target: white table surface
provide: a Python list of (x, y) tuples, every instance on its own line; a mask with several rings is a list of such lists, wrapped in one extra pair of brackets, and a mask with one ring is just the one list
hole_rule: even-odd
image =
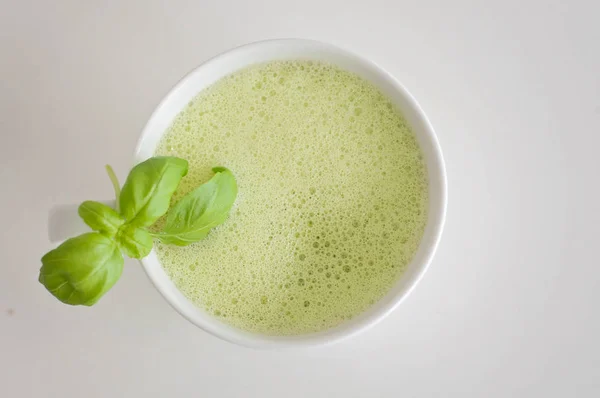
[[(300, 1), (186, 1), (0, 0), (0, 217), (3, 227), (0, 243), (0, 397), (600, 397), (600, 261), (597, 256), (600, 220), (600, 2), (595, 0), (393, 1), (304, 0)], [(215, 54), (247, 42), (276, 37), (305, 37), (331, 42), (371, 58), (399, 78), (420, 102), (436, 129), (446, 159), (449, 184), (449, 206), (445, 232), (432, 266), (416, 290), (391, 316), (365, 334), (331, 347), (297, 351), (259, 351), (235, 346), (205, 334), (174, 312), (149, 282), (137, 262), (127, 261), (122, 279), (94, 308), (62, 306), (37, 283), (41, 255), (51, 248), (46, 235), (47, 210), (56, 204), (75, 203), (91, 198), (110, 198), (112, 190), (102, 166), (111, 162), (122, 178), (128, 170), (137, 136), (159, 99), (188, 71)]]

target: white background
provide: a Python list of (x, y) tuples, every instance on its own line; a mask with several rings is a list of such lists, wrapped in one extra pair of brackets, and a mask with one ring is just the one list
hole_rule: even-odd
[[(0, 0), (0, 269), (0, 397), (600, 397), (600, 262), (598, 258), (600, 215), (600, 4), (597, 0), (407, 1), (358, 1), (338, 0), (266, 1), (224, 0), (202, 1)], [(215, 54), (247, 42), (276, 37), (302, 37), (328, 41), (367, 56), (395, 75), (417, 97), (438, 133), (448, 168), (449, 200), (447, 223), (440, 247), (428, 273), (414, 292), (390, 317), (363, 335), (331, 347), (289, 352), (259, 351), (234, 346), (207, 335), (179, 316), (158, 294), (135, 261), (128, 261), (121, 281), (94, 308), (62, 306), (37, 283), (41, 255), (51, 248), (46, 235), (47, 211), (54, 205), (92, 199), (110, 199), (113, 191), (102, 167), (111, 162), (123, 179), (130, 165), (137, 136), (158, 101), (185, 73)]]

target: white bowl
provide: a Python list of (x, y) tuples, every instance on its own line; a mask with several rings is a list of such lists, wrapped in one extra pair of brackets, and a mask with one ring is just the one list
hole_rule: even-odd
[(161, 266), (155, 251), (141, 261), (148, 276), (167, 301), (188, 320), (204, 330), (222, 339), (245, 346), (258, 347), (284, 347), (329, 344), (356, 334), (372, 326), (392, 311), (414, 288), (425, 272), (434, 254), (443, 228), (447, 198), (446, 176), (442, 154), (433, 129), (419, 105), (407, 90), (391, 75), (370, 61), (329, 44), (310, 40), (292, 39), (282, 39), (258, 42), (238, 47), (215, 57), (196, 68), (180, 81), (166, 96), (154, 111), (142, 132), (135, 154), (136, 163), (152, 156), (161, 137), (177, 115), (199, 92), (224, 77), (238, 70), (254, 64), (277, 60), (304, 59), (330, 63), (357, 74), (374, 84), (401, 110), (417, 138), (425, 158), (429, 181), (429, 201), (428, 220), (418, 251), (394, 287), (379, 301), (359, 316), (334, 328), (317, 333), (293, 336), (275, 336), (255, 334), (241, 330), (226, 324), (193, 304), (180, 292)]

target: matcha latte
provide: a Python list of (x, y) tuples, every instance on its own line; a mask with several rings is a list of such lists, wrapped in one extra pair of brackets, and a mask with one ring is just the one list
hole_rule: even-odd
[(356, 75), (331, 65), (305, 61), (287, 61), (255, 65), (224, 78), (202, 92), (177, 116), (157, 147), (156, 155), (171, 155), (188, 159), (190, 168), (174, 199), (178, 198), (209, 179), (214, 166), (226, 166), (237, 178), (239, 193), (228, 220), (202, 241), (186, 247), (156, 245), (159, 261), (180, 291), (191, 301), (228, 324), (248, 331), (271, 335), (293, 335), (320, 331), (337, 325), (360, 314), (387, 293), (399, 278), (416, 252), (427, 221), (427, 171), (416, 139), (404, 118), (386, 97), (374, 86)]

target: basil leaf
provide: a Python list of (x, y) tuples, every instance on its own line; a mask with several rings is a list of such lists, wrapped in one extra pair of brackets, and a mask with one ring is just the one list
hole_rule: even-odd
[(183, 176), (187, 174), (189, 164), (186, 160), (174, 157), (153, 157), (135, 166), (130, 172), (119, 196), (120, 211), (122, 215), (129, 224), (140, 227), (148, 226), (152, 224), (168, 210), (171, 198)]
[(121, 276), (124, 260), (116, 243), (111, 239), (99, 233), (93, 232), (69, 239), (42, 257), (42, 266), (40, 270), (39, 282), (43, 284), (49, 292), (64, 303), (72, 305), (85, 305), (90, 306), (97, 302), (115, 283)]
[(129, 257), (140, 259), (147, 256), (153, 248), (153, 239), (149, 232), (144, 229), (130, 225), (124, 225), (119, 231), (116, 237), (117, 242), (122, 251)]
[(222, 223), (226, 220), (237, 195), (237, 185), (233, 174), (226, 168), (219, 167), (212, 169), (216, 174), (207, 182), (185, 196), (170, 209), (163, 230), (156, 235), (163, 243), (185, 246), (203, 239), (209, 233), (210, 229)]
[(123, 218), (112, 208), (102, 203), (94, 201), (85, 201), (78, 207), (78, 214), (89, 227), (110, 237), (114, 236), (117, 232), (119, 228), (124, 222)]

